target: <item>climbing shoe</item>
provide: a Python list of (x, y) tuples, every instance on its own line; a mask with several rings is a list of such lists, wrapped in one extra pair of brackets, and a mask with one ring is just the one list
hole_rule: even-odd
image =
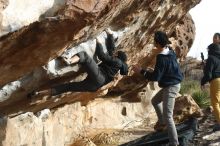
[(118, 40), (114, 38), (112, 31), (108, 30), (105, 30), (107, 35), (107, 39), (105, 40), (105, 44), (108, 52), (110, 56), (112, 56), (114, 51), (115, 51), (116, 45), (115, 47), (115, 42)]
[(165, 124), (161, 124), (158, 122), (157, 121), (154, 127), (154, 130), (160, 132), (160, 131), (164, 131), (166, 129), (166, 125)]
[(34, 90), (35, 91), (33, 91), (28, 94), (27, 93), (27, 98), (32, 98), (34, 96), (39, 95), (39, 92), (38, 92)]

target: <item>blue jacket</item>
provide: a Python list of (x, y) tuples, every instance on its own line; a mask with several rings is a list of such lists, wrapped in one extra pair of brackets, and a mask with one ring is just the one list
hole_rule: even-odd
[(156, 58), (156, 64), (153, 72), (145, 71), (147, 70), (142, 70), (141, 72), (145, 77), (147, 79), (150, 81), (158, 81), (160, 87), (167, 87), (171, 85), (175, 85), (179, 83), (183, 80), (183, 75), (180, 69), (180, 67), (177, 61), (175, 52), (170, 48), (169, 49), (169, 53), (165, 55), (163, 54), (158, 54)]

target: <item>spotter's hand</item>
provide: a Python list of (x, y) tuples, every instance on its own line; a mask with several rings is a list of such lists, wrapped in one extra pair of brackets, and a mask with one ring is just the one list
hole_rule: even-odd
[(132, 70), (136, 73), (140, 73), (142, 69), (137, 63), (136, 65), (132, 65)]

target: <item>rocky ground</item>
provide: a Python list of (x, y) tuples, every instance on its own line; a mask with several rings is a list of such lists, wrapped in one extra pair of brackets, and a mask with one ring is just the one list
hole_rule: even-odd
[[(204, 110), (204, 115), (200, 118), (198, 118), (198, 128), (194, 138), (189, 144), (189, 146), (220, 146), (220, 131), (213, 132), (213, 127), (215, 120), (213, 114), (209, 111), (211, 110)], [(137, 137), (141, 137), (142, 133), (144, 135), (149, 133), (153, 131), (154, 130), (150, 127), (147, 128), (147, 129), (141, 132), (135, 132), (134, 131), (133, 136)], [(131, 137), (131, 133), (129, 136)], [(140, 134), (139, 136), (137, 135)], [(134, 139), (136, 138), (131, 138)]]
[[(106, 132), (106, 131), (95, 136), (90, 140), (93, 141), (95, 145), (92, 146), (118, 146), (122, 144), (139, 138), (153, 131), (153, 125), (152, 123), (150, 127), (145, 125), (140, 126), (135, 129), (126, 130), (118, 131), (112, 131)], [(214, 118), (210, 110), (204, 110), (204, 115), (198, 119), (199, 125), (198, 123), (198, 128), (194, 138), (189, 144), (189, 146), (220, 146), (220, 131), (214, 132), (213, 133)]]
[(215, 121), (213, 116), (211, 112), (209, 110), (205, 110), (204, 112), (204, 116), (200, 118), (199, 119), (199, 126), (197, 132), (193, 141), (190, 145), (193, 146), (220, 146), (220, 131), (213, 132), (212, 130), (213, 130), (214, 121)]

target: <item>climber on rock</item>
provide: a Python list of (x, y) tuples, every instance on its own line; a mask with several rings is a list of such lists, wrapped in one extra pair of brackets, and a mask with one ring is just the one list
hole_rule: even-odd
[(94, 92), (98, 90), (101, 87), (114, 80), (114, 76), (120, 71), (121, 76), (122, 75), (127, 75), (128, 71), (128, 67), (126, 63), (127, 59), (125, 52), (121, 51), (117, 51), (116, 55), (112, 55), (115, 48), (114, 44), (112, 34), (107, 32), (107, 44), (111, 44), (110, 45), (106, 47), (109, 53), (104, 53), (103, 48), (99, 40), (97, 38), (96, 41), (96, 53), (98, 57), (101, 62), (99, 65), (85, 52), (80, 52), (72, 57), (70, 60), (70, 64), (80, 63), (85, 69), (88, 75), (87, 76), (83, 81), (77, 82), (73, 82), (62, 84), (56, 85), (49, 89), (39, 91), (35, 91), (31, 93), (32, 94), (28, 96), (41, 95), (50, 95), (52, 96), (71, 91), (72, 92)]

